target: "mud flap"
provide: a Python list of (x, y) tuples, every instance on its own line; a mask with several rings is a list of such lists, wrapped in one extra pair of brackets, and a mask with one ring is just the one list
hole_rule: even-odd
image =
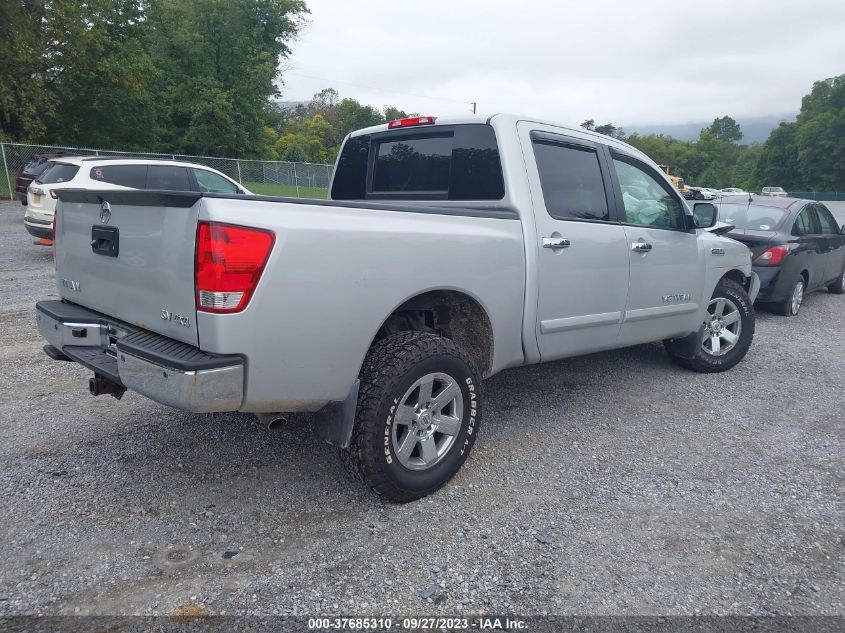
[(355, 418), (360, 380), (356, 379), (353, 384), (345, 400), (328, 403), (314, 415), (315, 422), (320, 426), (323, 437), (325, 441), (340, 448), (349, 448), (351, 436)]
[(695, 357), (701, 344), (704, 333), (704, 324), (702, 324), (699, 330), (690, 334), (684, 338), (674, 339), (666, 342), (670, 352), (677, 357), (691, 359)]

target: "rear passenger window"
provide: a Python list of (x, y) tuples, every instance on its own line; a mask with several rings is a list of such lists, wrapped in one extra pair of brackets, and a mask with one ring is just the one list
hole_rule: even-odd
[(148, 167), (147, 184), (146, 189), (157, 190), (188, 191), (192, 190), (189, 179), (187, 168), (183, 167), (171, 166), (152, 165)]
[(793, 226), (792, 233), (795, 236), (810, 235), (815, 232), (810, 207), (808, 206), (803, 209), (797, 217)]
[(563, 220), (572, 219), (609, 220), (609, 214), (605, 190), (597, 152), (591, 148), (558, 144), (541, 141), (534, 141), (534, 151), (547, 212), (554, 218)]
[(95, 181), (103, 182), (138, 189), (144, 189), (146, 180), (147, 170), (147, 165), (102, 165), (104, 166), (93, 167), (90, 171), (90, 178)]
[(835, 234), (839, 233), (835, 220), (828, 210), (823, 205), (815, 205), (822, 233), (827, 234)]

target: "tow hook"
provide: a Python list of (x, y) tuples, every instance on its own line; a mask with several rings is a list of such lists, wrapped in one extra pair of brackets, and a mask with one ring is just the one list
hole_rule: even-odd
[(120, 400), (126, 391), (126, 387), (109, 379), (102, 375), (95, 373), (94, 377), (89, 379), (89, 391), (94, 396), (107, 395), (111, 395), (117, 399)]

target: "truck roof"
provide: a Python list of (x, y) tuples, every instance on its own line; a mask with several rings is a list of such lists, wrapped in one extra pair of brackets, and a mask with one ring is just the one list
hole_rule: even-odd
[[(493, 124), (497, 126), (507, 127), (524, 121), (540, 125), (556, 127), (560, 129), (561, 133), (581, 138), (592, 139), (603, 144), (618, 147), (645, 159), (650, 163), (655, 163), (652, 159), (636, 148), (618, 139), (592, 131), (551, 121), (529, 116), (506, 113), (495, 113), (493, 114), (472, 114), (440, 117), (436, 116), (435, 124), (423, 126), (423, 129), (440, 126), (466, 124)], [(388, 124), (381, 124), (351, 132), (350, 137), (389, 131)], [(395, 131), (403, 130), (399, 128)]]

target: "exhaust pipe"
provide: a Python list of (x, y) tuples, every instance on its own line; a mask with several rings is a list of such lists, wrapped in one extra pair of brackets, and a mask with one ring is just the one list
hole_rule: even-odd
[(282, 429), (286, 425), (287, 421), (285, 417), (280, 413), (274, 412), (272, 413), (256, 413), (255, 415), (259, 423), (265, 426), (266, 429), (270, 431), (277, 431)]

